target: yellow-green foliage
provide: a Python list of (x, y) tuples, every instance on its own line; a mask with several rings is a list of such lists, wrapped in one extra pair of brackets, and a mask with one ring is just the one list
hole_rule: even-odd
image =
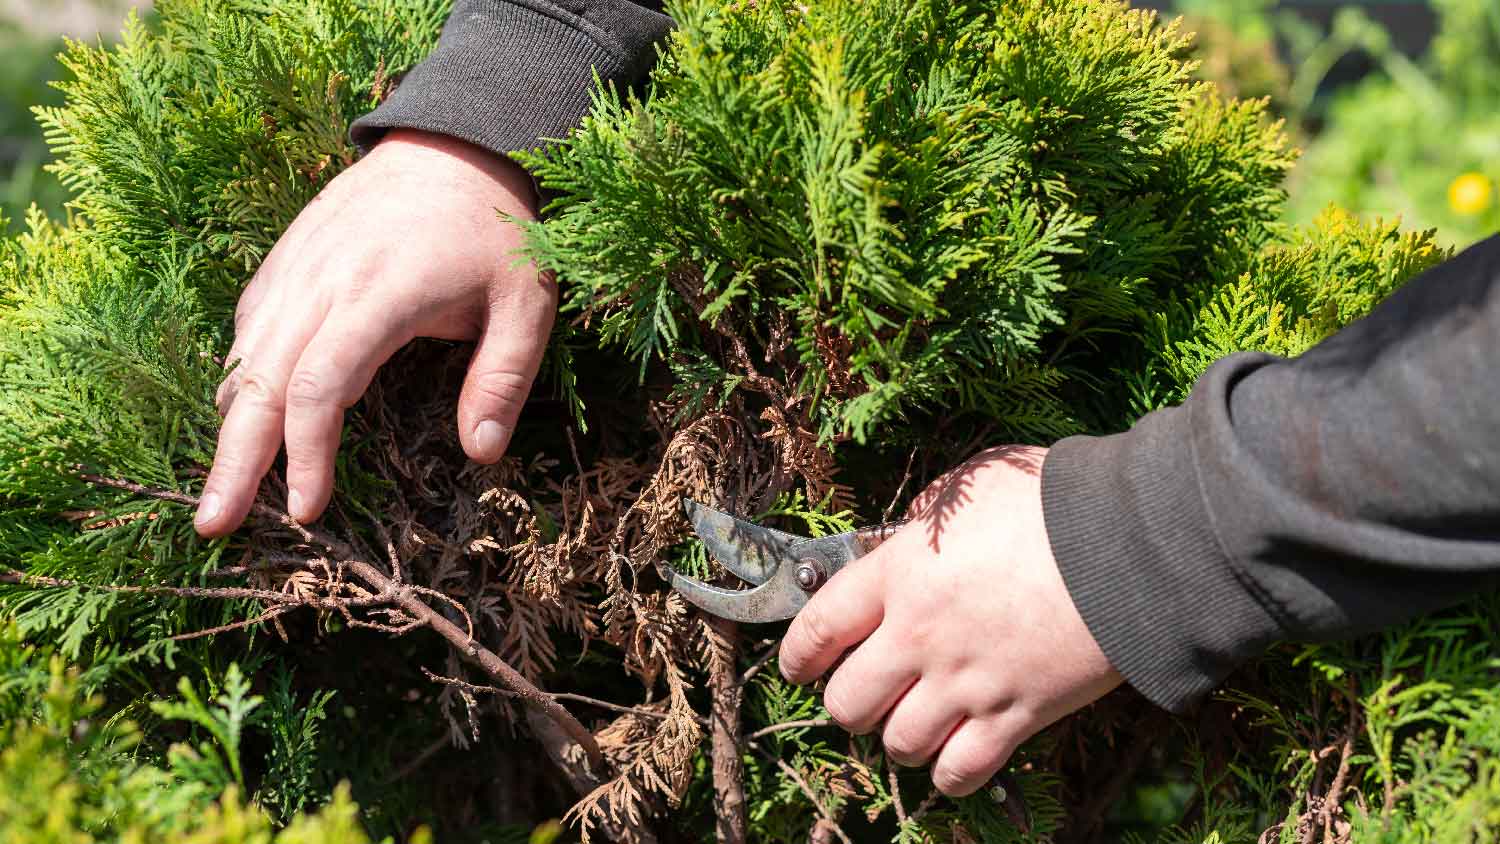
[(1271, 246), (1256, 256), (1249, 269), (1226, 283), (1201, 290), (1192, 298), (1175, 301), (1156, 317), (1157, 346), (1170, 388), (1162, 396), (1168, 404), (1183, 400), (1195, 381), (1215, 360), (1238, 351), (1261, 351), (1285, 357), (1296, 356), (1351, 322), (1363, 316), (1404, 281), (1444, 260), (1451, 253), (1435, 244), (1434, 232), (1404, 232), (1397, 223), (1361, 223), (1342, 211), (1331, 207), (1308, 229), (1294, 230), (1286, 242)]
[[(533, 252), (562, 278), (569, 313), (553, 351), (556, 379), (602, 400), (573, 404), (593, 426), (575, 439), (541, 411), (522, 418), (510, 463), (487, 475), (462, 463), (448, 430), (427, 419), (420, 440), (379, 439), (408, 394), (352, 409), (336, 514), (394, 521), (410, 582), (451, 592), (485, 641), (552, 691), (586, 691), (619, 707), (670, 705), (670, 722), (621, 720), (609, 735), (613, 757), (636, 775), (600, 791), (687, 838), (708, 836), (715, 808), (699, 736), (705, 651), (702, 620), (667, 600), (651, 563), (709, 565), (672, 520), (686, 485), (743, 490), (743, 506), (791, 528), (864, 522), (981, 443), (1123, 429), (1141, 412), (1177, 400), (1215, 356), (1251, 348), (1292, 355), (1362, 314), (1407, 277), (1443, 257), (1430, 238), (1333, 216), (1294, 234), (1277, 225), (1291, 152), (1261, 104), (1225, 102), (1192, 77), (1182, 34), (1110, 0), (693, 1), (674, 5), (681, 23), (644, 102), (603, 92), (583, 130), (531, 163), (560, 195), (551, 220), (531, 228)], [(553, 764), (495, 724), (509, 704), (434, 689), (415, 666), (462, 670), (425, 631), (395, 640), (331, 633), (335, 613), (287, 621), (289, 644), (245, 633), (175, 643), (171, 637), (253, 617), (264, 607), (109, 591), (107, 585), (243, 585), (245, 569), (209, 570), (306, 550), (262, 523), (255, 541), (200, 542), (182, 500), (199, 489), (219, 425), (212, 400), (239, 290), (295, 213), (355, 155), (343, 133), (435, 40), (442, 0), (160, 0), (157, 24), (131, 24), (119, 48), (71, 47), (65, 105), (42, 114), (78, 212), (68, 223), (38, 220), (0, 249), (0, 566), (53, 580), (0, 583), (0, 608), (20, 637), (0, 638), (0, 665), (25, 662), (25, 643), (51, 642), (111, 703), (77, 695), (59, 666), (1, 682), (0, 833), (12, 841), (339, 842), (364, 840), (320, 740), (381, 758), (350, 777), (375, 830), (407, 830), (411, 802), (483, 804), (398, 772), (427, 746), (486, 728), (480, 752), (529, 753), (528, 776)], [(1265, 712), (1254, 739), (1188, 773), (1164, 755), (1127, 788), (1160, 778), (1205, 784), (1197, 839), (1250, 840), (1329, 784), (1299, 766), (1357, 718), (1363, 720), (1341, 815), (1405, 841), (1448, 832), (1447, 806), (1484, 818), (1495, 812), (1494, 708), (1483, 679), (1495, 647), (1487, 609), (1261, 666), (1275, 680), (1235, 692), (1236, 716)], [(987, 796), (933, 803), (919, 820), (896, 818), (929, 793), (922, 772), (889, 772), (877, 745), (824, 726), (769, 731), (761, 741), (852, 824), (865, 815), (882, 838), (1006, 841), (1051, 835), (1086, 797), (1057, 771), (1078, 757), (1106, 770), (1117, 756), (1092, 714), (1072, 723), (1068, 753), (1050, 753), (1048, 736), (1021, 748), (1016, 775), (1033, 811), (1025, 834)], [(805, 841), (816, 814), (797, 778), (747, 752), (746, 789), (755, 841)], [(744, 730), (826, 717), (815, 691), (788, 685), (770, 668), (748, 686)], [(162, 488), (170, 502), (87, 481), (89, 472)], [(333, 685), (350, 714), (336, 724), (322, 718)], [(295, 593), (312, 565), (263, 581)], [(364, 526), (348, 527), (350, 544), (388, 545)], [(1178, 747), (1215, 737), (1184, 722)], [(322, 656), (323, 673), (291, 671)], [(397, 710), (377, 720), (372, 699)]]
[(234, 784), (221, 790), (139, 760), (135, 755), (142, 736), (134, 724), (108, 712), (100, 698), (81, 693), (75, 673), (66, 671), (60, 657), (52, 657), (47, 684), (27, 712), (18, 713), (0, 730), (0, 841), (4, 844), (89, 844), (107, 842), (126, 844), (369, 844), (346, 787), (337, 788), (328, 804), (314, 814), (300, 815), (279, 831), (270, 814), (252, 803), (245, 802)]

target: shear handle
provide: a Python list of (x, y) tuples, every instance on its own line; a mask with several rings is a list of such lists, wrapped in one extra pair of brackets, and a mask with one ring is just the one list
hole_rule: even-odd
[(862, 556), (871, 552), (908, 524), (906, 520), (859, 528), (852, 533), (851, 538), (858, 552), (858, 556)]

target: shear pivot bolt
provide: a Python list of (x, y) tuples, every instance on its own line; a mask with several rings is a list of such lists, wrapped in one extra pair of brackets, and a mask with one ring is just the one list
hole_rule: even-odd
[(820, 585), (822, 578), (821, 572), (815, 563), (808, 561), (799, 563), (794, 573), (796, 584), (805, 591), (812, 591)]

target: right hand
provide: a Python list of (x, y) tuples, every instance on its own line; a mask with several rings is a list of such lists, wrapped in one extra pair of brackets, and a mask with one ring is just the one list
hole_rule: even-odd
[(214, 461), (194, 523), (205, 537), (223, 536), (237, 528), (248, 514), (261, 481), (285, 441), (289, 516), (304, 524), (318, 519), (330, 500), (344, 411), (361, 398), (379, 367), (416, 336), (478, 342), (458, 404), (459, 435), (466, 453), (477, 462), (494, 463), (504, 454), (537, 371), (556, 313), (556, 285), (529, 263), (516, 264), (523, 233), (496, 212), (535, 220), (537, 203), (529, 176), (512, 161), (456, 139), (412, 130), (396, 130), (325, 188), (300, 214), (267, 257), (243, 293), (236, 314), (236, 336), (226, 362), (239, 364), (219, 388), (218, 403), (224, 417)]

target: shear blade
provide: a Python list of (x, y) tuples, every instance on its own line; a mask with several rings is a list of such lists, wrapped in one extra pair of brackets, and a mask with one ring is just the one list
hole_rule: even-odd
[(791, 619), (807, 603), (808, 595), (793, 584), (789, 575), (781, 574), (761, 585), (747, 590), (734, 590), (704, 584), (690, 577), (674, 572), (672, 576), (672, 587), (687, 600), (701, 609), (718, 617), (742, 622), (763, 623)]
[(713, 557), (735, 576), (756, 586), (747, 590), (737, 590), (709, 585), (677, 572), (672, 572), (671, 585), (684, 598), (709, 613), (736, 621), (761, 623), (792, 618), (807, 601), (807, 594), (794, 583), (793, 566), (786, 564), (792, 547), (806, 540), (802, 537), (754, 524), (687, 499), (683, 505), (696, 534)]
[(684, 509), (697, 535), (713, 558), (733, 574), (748, 583), (757, 585), (765, 583), (775, 574), (791, 546), (804, 538), (748, 522), (694, 501), (684, 499)]

